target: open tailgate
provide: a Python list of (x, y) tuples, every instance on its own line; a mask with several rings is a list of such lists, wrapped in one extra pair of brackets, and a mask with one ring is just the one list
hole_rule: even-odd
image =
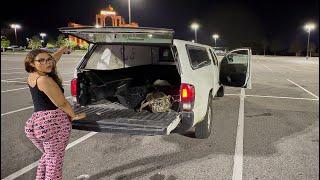
[(74, 107), (76, 113), (80, 113), (85, 112), (87, 116), (84, 120), (74, 121), (72, 123), (73, 130), (74, 129), (99, 132), (122, 133), (134, 135), (168, 135), (172, 130), (176, 128), (180, 121), (180, 115), (178, 112), (158, 113), (151, 113), (147, 111), (143, 111), (140, 113), (130, 109), (126, 108), (120, 104), (116, 103), (111, 103), (105, 104), (90, 105), (83, 107)]
[(146, 44), (173, 44), (173, 38), (174, 32), (172, 29), (150, 28), (142, 28), (114, 27), (104, 27), (98, 28), (90, 26), (85, 27), (77, 27), (79, 28), (67, 27), (59, 28), (59, 31), (65, 34), (74, 36), (78, 38), (82, 39), (90, 43), (133, 43), (137, 44), (141, 43)]

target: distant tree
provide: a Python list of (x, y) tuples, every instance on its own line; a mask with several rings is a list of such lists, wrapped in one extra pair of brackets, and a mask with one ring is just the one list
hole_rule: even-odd
[(266, 55), (266, 51), (268, 47), (269, 43), (267, 39), (263, 39), (261, 42), (262, 47), (264, 56)]
[(68, 42), (66, 41), (68, 41), (66, 37), (65, 39), (65, 36), (62, 34), (60, 34), (57, 39), (56, 43), (56, 47), (59, 47), (67, 45)]
[(270, 49), (274, 54), (275, 56), (276, 54), (276, 53), (282, 50), (283, 50), (283, 46), (281, 42), (282, 41), (276, 40), (272, 40), (270, 45)]
[(35, 49), (40, 48), (42, 45), (40, 38), (38, 36), (34, 36), (29, 40), (28, 44), (28, 48)]
[(56, 41), (52, 39), (49, 39), (46, 45), (46, 47), (51, 48), (57, 47), (56, 46)]
[(88, 50), (89, 46), (89, 44), (88, 43), (84, 43), (81, 48), (83, 50)]
[(47, 48), (54, 48), (55, 46), (56, 45), (48, 42), (46, 45)]
[(10, 42), (5, 36), (1, 36), (1, 47), (3, 50), (4, 51), (5, 51), (5, 47), (6, 49), (10, 44)]
[(302, 50), (303, 49), (301, 44), (299, 40), (295, 39), (297, 40), (293, 41), (290, 47), (289, 52), (291, 53), (295, 53), (296, 56), (299, 56)]
[(66, 39), (66, 44), (67, 46), (73, 48), (71, 49), (75, 49), (77, 47), (77, 43), (71, 40)]

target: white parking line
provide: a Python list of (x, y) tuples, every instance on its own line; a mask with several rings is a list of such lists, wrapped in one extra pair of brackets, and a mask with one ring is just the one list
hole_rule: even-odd
[[(30, 106), (28, 107), (23, 108), (16, 110), (12, 111), (1, 114), (1, 117), (7, 115), (22, 111), (29, 109), (34, 108), (34, 106)], [(73, 96), (70, 96), (66, 97), (66, 99), (71, 99), (72, 97)]]
[[(11, 92), (16, 91), (27, 89), (30, 88), (28, 86), (23, 88), (13, 89), (9, 90), (1, 91), (1, 93)], [(70, 86), (70, 84), (61, 84), (64, 86)]]
[[(290, 97), (286, 97), (272, 96), (256, 95), (245, 95), (245, 97), (250, 97), (265, 98), (270, 98), (279, 99), (283, 99), (298, 100), (304, 100), (315, 101), (319, 101), (319, 100), (317, 97), (316, 99), (306, 98)], [(225, 94), (225, 96), (240, 96), (240, 94)]]
[(26, 72), (14, 72), (10, 73), (0, 73), (3, 74), (19, 74), (28, 73)]
[[(38, 166), (38, 164), (39, 160), (19, 170), (3, 179), (4, 180), (11, 180), (15, 179), (20, 176), (29, 171)], [(66, 148), (66, 152), (69, 149), (82, 142), (96, 134), (98, 133), (96, 132), (91, 132), (82, 137), (76, 140), (69, 144), (68, 145)]]
[(27, 83), (25, 81), (21, 81), (7, 80), (1, 80), (1, 82), (14, 82), (23, 83)]
[(268, 67), (269, 66), (264, 65), (263, 66), (272, 72), (274, 71)]
[(239, 96), (241, 94), (224, 94), (227, 96)]
[(300, 71), (293, 68), (286, 66), (282, 66), (280, 67), (284, 67), (297, 72)]
[(8, 81), (22, 79), (26, 79), (26, 77), (22, 77), (24, 78), (18, 78), (8, 79), (4, 79), (4, 81)]
[(246, 95), (246, 97), (252, 97), (265, 98), (269, 98), (280, 99), (284, 99), (299, 100), (306, 100), (315, 101), (319, 101), (319, 99), (304, 98), (287, 97), (270, 96), (253, 95)]
[(71, 73), (57, 73), (60, 74), (75, 74), (73, 72)]
[(319, 99), (319, 97), (307, 90), (296, 83), (292, 81), (289, 79), (287, 79), (288, 81), (302, 89), (307, 92), (314, 97), (318, 99)]
[(0, 92), (3, 93), (15, 91), (26, 89), (30, 88), (29, 87), (26, 87), (22, 88), (14, 89), (2, 91)]
[(25, 68), (11, 68), (9, 69), (1, 69), (1, 71), (12, 70), (16, 70), (18, 69), (21, 70)]
[(245, 92), (244, 88), (241, 89), (240, 102), (239, 111), (238, 122), (237, 131), (236, 142), (234, 159), (233, 172), (232, 180), (242, 180), (243, 166), (243, 141), (244, 123), (244, 104)]

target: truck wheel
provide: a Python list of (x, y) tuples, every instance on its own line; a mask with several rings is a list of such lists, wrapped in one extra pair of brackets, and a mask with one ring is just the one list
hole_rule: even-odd
[(211, 94), (209, 97), (207, 111), (206, 115), (203, 121), (202, 121), (196, 125), (195, 130), (195, 137), (201, 139), (205, 139), (209, 137), (211, 132), (212, 124), (212, 109), (213, 111), (212, 104), (212, 99)]
[(215, 96), (219, 97), (223, 97), (224, 95), (224, 86), (221, 86), (217, 92), (217, 95)]

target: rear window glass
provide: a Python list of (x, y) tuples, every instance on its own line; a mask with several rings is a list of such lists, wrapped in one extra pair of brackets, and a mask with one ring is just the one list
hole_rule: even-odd
[(120, 45), (96, 45), (90, 57), (89, 58), (85, 67), (87, 69), (110, 70), (126, 68), (130, 67), (137, 66), (152, 64), (157, 64), (159, 61), (160, 55), (159, 51), (159, 47), (142, 46)]
[(190, 62), (193, 69), (197, 69), (208, 65), (211, 64), (210, 57), (209, 59), (208, 50), (207, 52), (206, 48), (195, 46), (187, 45), (187, 49), (189, 56)]
[(86, 69), (91, 69), (106, 70), (119, 69), (124, 68), (124, 62), (122, 57), (123, 55), (122, 50), (123, 52), (123, 47), (120, 45), (100, 45), (96, 46), (92, 54), (87, 62)]

